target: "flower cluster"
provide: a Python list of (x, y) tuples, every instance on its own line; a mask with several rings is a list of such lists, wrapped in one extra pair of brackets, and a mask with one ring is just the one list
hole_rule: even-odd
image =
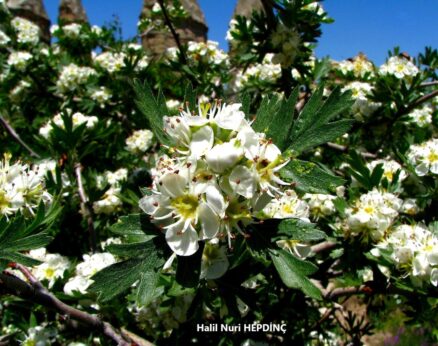
[(372, 172), (376, 166), (380, 164), (382, 164), (383, 172), (383, 177), (387, 179), (390, 183), (393, 181), (394, 177), (397, 173), (399, 171), (398, 181), (401, 182), (407, 177), (407, 173), (406, 172), (399, 163), (393, 160), (389, 159), (379, 159), (371, 162), (367, 164), (368, 170), (369, 168)]
[(64, 25), (62, 26), (62, 30), (65, 36), (69, 38), (75, 38), (79, 37), (80, 33), (81, 33), (82, 25), (78, 23), (69, 23), (71, 24)]
[(143, 153), (147, 151), (152, 145), (153, 141), (153, 134), (150, 130), (144, 129), (146, 130), (137, 130), (133, 132), (131, 136), (126, 139), (126, 147), (128, 151), (134, 154)]
[(297, 218), (305, 220), (303, 221), (308, 221), (309, 213), (309, 208), (308, 204), (304, 201), (300, 199), (294, 190), (286, 190), (283, 194), (271, 200), (265, 208), (263, 209), (262, 214), (264, 214), (264, 218), (272, 218), (276, 219), (291, 218)]
[(219, 65), (228, 65), (228, 56), (223, 50), (219, 49), (219, 43), (214, 41), (200, 42), (194, 42), (192, 41), (188, 43), (188, 48), (187, 50), (189, 58), (195, 61), (201, 61), (206, 64)]
[(46, 280), (48, 281), (48, 287), (51, 288), (55, 283), (57, 279), (63, 278), (65, 271), (70, 268), (70, 261), (65, 257), (58, 254), (52, 254), (48, 253), (45, 248), (38, 249), (29, 251), (29, 256), (43, 262), (43, 263), (32, 268), (32, 273), (39, 281)]
[(425, 282), (430, 282), (433, 286), (438, 286), (438, 238), (425, 226), (421, 224), (416, 224), (412, 225), (403, 225), (399, 226), (392, 231), (387, 238), (380, 242), (372, 252), (375, 255), (379, 256), (382, 250), (390, 253), (390, 258), (398, 269), (407, 273), (410, 277), (414, 285), (420, 286)]
[(369, 97), (372, 93), (373, 88), (370, 83), (363, 82), (359, 82), (355, 81), (348, 84), (342, 88), (342, 92), (343, 91), (351, 90), (353, 99), (355, 99), (355, 102), (352, 107), (352, 111), (356, 119), (363, 120), (371, 116), (380, 106), (380, 104), (369, 100)]
[(170, 150), (174, 152), (174, 157), (161, 156), (154, 171), (152, 194), (144, 196), (140, 201), (140, 206), (147, 214), (151, 215), (152, 221), (165, 229), (167, 243), (177, 255), (188, 256), (198, 251), (198, 240), (210, 239), (227, 235), (230, 243), (233, 230), (241, 231), (239, 224), (245, 225), (253, 222), (253, 215), (259, 214), (274, 197), (282, 194), (279, 185), (288, 185), (279, 179), (277, 172), (287, 163), (283, 158), (279, 149), (263, 134), (254, 132), (241, 109), (241, 104), (223, 105), (216, 103), (210, 110), (210, 103), (199, 109), (199, 115), (193, 115), (188, 111), (182, 111), (180, 116), (164, 117), (164, 127), (167, 134), (178, 145)]
[(95, 61), (96, 65), (105, 70), (109, 73), (111, 74), (117, 72), (118, 72), (123, 68), (125, 67), (125, 60), (126, 56), (125, 54), (121, 52), (117, 52), (117, 53), (107, 51), (102, 53), (98, 55), (94, 58), (94, 63)]
[(122, 182), (126, 180), (128, 175), (127, 169), (122, 168), (114, 172), (106, 172), (105, 177), (106, 182), (111, 186), (104, 194), (100, 200), (93, 203), (93, 209), (96, 214), (111, 214), (120, 210), (123, 204), (121, 200), (118, 196), (121, 191), (121, 186)]
[(44, 181), (45, 172), (40, 171), (39, 166), (35, 165), (31, 167), (29, 165), (18, 162), (10, 165), (11, 154), (4, 154), (4, 158), (0, 163), (0, 215), (9, 215), (17, 212), (28, 213), (33, 214), (33, 210), (38, 206), (40, 202), (50, 203), (52, 198), (50, 194), (45, 190)]
[(382, 192), (374, 188), (372, 191), (360, 196), (353, 206), (345, 210), (346, 216), (347, 231), (354, 235), (359, 235), (366, 240), (378, 241), (381, 240), (384, 235), (386, 230), (390, 227), (397, 216), (402, 206), (402, 200), (393, 194), (386, 192)]
[(360, 79), (366, 79), (374, 75), (374, 65), (367, 59), (365, 55), (360, 54), (352, 59), (344, 60), (335, 64), (336, 69), (343, 75), (353, 77)]
[(11, 20), (11, 24), (15, 31), (17, 36), (17, 40), (19, 43), (36, 45), (39, 41), (39, 37), (40, 31), (38, 26), (26, 19), (20, 17), (16, 17)]
[(399, 79), (402, 79), (408, 77), (413, 77), (419, 73), (418, 67), (414, 65), (411, 61), (406, 58), (397, 56), (391, 56), (387, 62), (380, 66), (379, 72), (383, 75), (392, 75)]
[[(74, 129), (83, 124), (86, 124), (87, 129), (91, 129), (95, 127), (99, 119), (95, 116), (87, 116), (79, 112), (71, 114), (71, 110), (67, 110), (65, 114), (67, 116), (71, 116), (73, 126), (73, 130)], [(63, 129), (65, 128), (64, 120), (61, 114), (56, 114), (54, 118), (39, 129), (39, 134), (45, 138), (48, 139), (53, 130), (52, 123), (59, 127)]]
[(298, 32), (293, 28), (289, 28), (283, 24), (279, 23), (276, 29), (272, 34), (271, 39), (272, 46), (280, 52), (276, 53), (273, 59), (273, 63), (279, 64), (283, 67), (287, 67), (291, 65), (295, 59), (298, 53), (298, 49), (300, 42), (300, 36)]
[(60, 74), (59, 78), (57, 81), (56, 86), (59, 93), (62, 94), (67, 92), (77, 90), (78, 86), (86, 84), (89, 80), (90, 77), (96, 75), (96, 71), (92, 68), (88, 67), (81, 67), (72, 63), (63, 67)]
[(236, 81), (235, 84), (237, 89), (242, 89), (246, 87), (257, 86), (262, 86), (266, 84), (273, 84), (280, 78), (281, 74), (281, 65), (272, 63), (272, 59), (275, 56), (271, 53), (265, 55), (262, 63), (253, 65), (247, 68), (244, 72), (240, 71), (236, 77)]
[(24, 71), (33, 57), (31, 53), (23, 51), (13, 51), (15, 52), (11, 52), (8, 58), (8, 65), (13, 67), (20, 71)]
[(321, 217), (329, 216), (335, 213), (336, 209), (333, 201), (338, 197), (326, 194), (310, 194), (308, 193), (303, 196), (303, 198), (307, 203), (309, 207), (310, 213), (314, 219), (318, 219)]
[(83, 257), (83, 262), (82, 262), (76, 266), (75, 276), (70, 278), (64, 287), (64, 292), (69, 295), (74, 295), (74, 292), (79, 292), (85, 294), (88, 288), (94, 281), (90, 279), (94, 274), (106, 267), (116, 262), (115, 258), (112, 254), (108, 253), (97, 253), (89, 255), (85, 254)]
[(424, 142), (418, 145), (412, 145), (406, 155), (410, 163), (415, 167), (415, 171), (418, 176), (424, 176), (428, 174), (438, 174), (438, 139), (434, 139)]
[(431, 124), (432, 122), (432, 109), (430, 106), (426, 105), (421, 108), (418, 109), (418, 108), (409, 113), (408, 115), (410, 119), (410, 122), (420, 127), (425, 127)]
[(104, 108), (105, 106), (110, 100), (112, 96), (111, 92), (107, 88), (102, 86), (100, 88), (92, 90), (90, 94), (90, 98), (98, 103), (101, 108)]

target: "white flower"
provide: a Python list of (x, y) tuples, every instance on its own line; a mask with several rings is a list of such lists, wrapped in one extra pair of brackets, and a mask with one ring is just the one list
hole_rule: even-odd
[(337, 197), (332, 195), (322, 194), (310, 194), (306, 193), (303, 198), (307, 203), (310, 209), (310, 213), (317, 219), (321, 216), (328, 216), (333, 214), (336, 210), (333, 201)]
[(251, 86), (257, 86), (265, 84), (271, 84), (276, 82), (281, 76), (281, 65), (272, 63), (274, 55), (271, 53), (266, 54), (261, 64), (256, 64), (247, 68), (244, 73), (239, 72), (236, 77), (236, 87), (240, 89)]
[(389, 57), (388, 61), (381, 66), (379, 72), (383, 75), (392, 75), (399, 79), (402, 79), (406, 77), (413, 77), (419, 73), (419, 69), (410, 61), (406, 58), (402, 57), (394, 56), (390, 58)]
[(73, 23), (66, 25), (62, 26), (62, 29), (66, 37), (71, 38), (75, 38), (79, 37), (82, 27), (82, 25), (78, 23)]
[(353, 234), (359, 234), (367, 240), (368, 236), (371, 240), (376, 241), (380, 240), (383, 236), (385, 232), (391, 225), (394, 220), (397, 216), (402, 204), (402, 200), (390, 193), (385, 192), (381, 192), (375, 189), (363, 195), (356, 201), (354, 206), (345, 210), (347, 218), (346, 220), (348, 228)]
[(369, 163), (367, 163), (367, 168), (371, 171), (373, 171), (376, 166), (382, 164), (383, 172), (383, 177), (387, 179), (389, 181), (387, 182), (392, 182), (397, 172), (399, 171), (398, 182), (402, 182), (407, 177), (407, 173), (406, 172), (399, 163), (393, 160), (387, 159), (379, 159), (373, 161)]
[(287, 67), (291, 65), (295, 59), (298, 52), (298, 48), (300, 43), (300, 35), (295, 29), (287, 27), (283, 24), (279, 23), (276, 28), (276, 30), (272, 33), (271, 38), (272, 45), (276, 48), (280, 50), (280, 52), (275, 54), (272, 61), (275, 64), (279, 64), (283, 67)]
[(438, 139), (432, 139), (426, 142), (416, 145), (412, 145), (406, 155), (410, 163), (415, 167), (415, 171), (418, 176), (424, 176), (428, 174), (438, 174)]
[(39, 42), (39, 37), (40, 31), (38, 26), (26, 19), (19, 17), (15, 17), (10, 21), (12, 26), (15, 30), (17, 34), (17, 42), (26, 44), (29, 43), (34, 45)]
[[(98, 122), (98, 118), (95, 116), (87, 116), (83, 114), (78, 112), (71, 114), (71, 110), (67, 110), (66, 115), (71, 116), (72, 120), (73, 128), (74, 129), (83, 124), (86, 124), (86, 128), (91, 129), (95, 127)], [(42, 136), (47, 139), (49, 138), (52, 131), (53, 131), (52, 122), (57, 126), (63, 129), (66, 128), (61, 114), (57, 114), (51, 121), (47, 123), (42, 127), (40, 128), (39, 133)]]
[(8, 61), (7, 61), (10, 66), (14, 66), (17, 70), (22, 71), (26, 70), (25, 69), (28, 65), (30, 61), (33, 57), (34, 56), (30, 53), (22, 51), (16, 51), (18, 52), (13, 52), (9, 54)]
[(401, 210), (401, 212), (410, 215), (415, 215), (419, 212), (419, 208), (415, 199), (409, 198), (404, 200)]
[(352, 75), (357, 78), (361, 78), (362, 79), (366, 77), (372, 77), (374, 74), (374, 65), (367, 59), (365, 55), (359, 53), (359, 55), (350, 60), (345, 60), (338, 63), (334, 66), (345, 76)]
[(243, 233), (241, 227), (251, 223), (254, 215), (258, 214), (274, 196), (283, 194), (279, 186), (288, 185), (279, 179), (278, 172), (288, 161), (282, 158), (280, 150), (262, 134), (254, 131), (240, 109), (241, 104), (223, 105), (217, 103), (212, 107), (207, 103), (200, 103), (197, 115), (188, 111), (181, 111), (180, 116), (164, 117), (164, 130), (177, 146), (168, 148), (173, 157), (164, 156), (159, 157), (155, 168), (151, 170), (153, 181), (151, 194), (140, 199), (140, 206), (144, 212), (150, 215), (153, 222), (165, 231), (168, 244), (177, 255), (189, 256), (198, 250), (198, 241), (227, 236), (230, 245), (233, 231)]
[(105, 87), (102, 86), (98, 89), (96, 89), (91, 92), (90, 97), (92, 99), (97, 102), (100, 106), (102, 108), (104, 108), (105, 104), (108, 103), (112, 96), (111, 92)]
[(93, 211), (97, 214), (105, 214), (109, 215), (114, 213), (120, 211), (123, 203), (118, 196), (120, 193), (120, 188), (110, 187), (112, 188), (108, 189), (100, 200), (93, 203)]
[(91, 32), (96, 35), (99, 36), (101, 35), (103, 31), (102, 28), (96, 25), (93, 25), (91, 28)]
[(125, 168), (121, 168), (114, 172), (107, 171), (105, 174), (106, 179), (109, 184), (114, 187), (115, 186), (119, 186), (122, 182), (126, 180), (128, 176), (128, 170)]
[(286, 190), (284, 194), (281, 197), (272, 199), (272, 200), (262, 211), (270, 218), (298, 218), (308, 222), (309, 212), (309, 207), (307, 203), (298, 197), (295, 191), (291, 190)]
[(66, 66), (63, 66), (59, 77), (56, 84), (57, 89), (59, 93), (63, 93), (76, 90), (79, 86), (87, 83), (90, 77), (96, 75), (96, 71), (89, 67), (80, 67), (72, 63)]
[(182, 106), (182, 103), (180, 101), (173, 99), (168, 99), (170, 100), (166, 100), (166, 105), (169, 110), (172, 109), (177, 109)]
[(70, 278), (68, 282), (64, 285), (64, 292), (69, 295), (73, 295), (75, 291), (85, 294), (87, 289), (93, 282), (90, 278), (99, 271), (108, 266), (115, 263), (117, 261), (112, 254), (108, 253), (96, 253), (92, 255), (83, 254), (83, 262), (77, 265), (76, 270), (76, 276)]
[(415, 109), (410, 113), (408, 115), (410, 119), (410, 122), (420, 127), (425, 127), (431, 124), (432, 122), (432, 112), (433, 112), (431, 107), (426, 105), (419, 109)]
[(421, 224), (416, 224), (412, 225), (402, 225), (393, 230), (388, 237), (377, 245), (377, 249), (385, 249), (391, 251), (391, 258), (398, 269), (403, 271), (408, 272), (414, 285), (420, 286), (425, 282), (430, 282), (432, 285), (437, 286), (438, 255), (438, 239), (428, 228)]
[[(213, 239), (219, 231), (220, 221), (217, 211), (223, 214), (225, 206), (223, 199), (216, 199), (221, 193), (212, 185), (207, 189), (198, 190), (196, 184), (189, 184), (188, 179), (181, 174), (168, 173), (161, 178), (158, 186), (159, 190), (152, 195), (143, 197), (140, 201), (140, 206), (146, 213), (151, 215), (153, 222), (157, 222), (161, 223), (166, 231), (166, 239), (168, 244), (177, 255), (184, 256), (190, 256), (198, 250), (198, 239)], [(194, 226), (199, 226), (199, 233)]]
[(146, 130), (137, 130), (133, 132), (131, 136), (126, 139), (126, 143), (127, 149), (130, 152), (135, 154), (139, 153), (143, 153), (147, 151), (152, 145), (153, 141), (153, 134), (150, 130), (144, 129)]
[(33, 210), (37, 208), (38, 204), (42, 201), (47, 203), (51, 202), (52, 196), (45, 190), (44, 183), (44, 178), (38, 174), (38, 166), (36, 165), (32, 168), (25, 164), (17, 163), (10, 165), (11, 154), (4, 154), (4, 158), (0, 163), (0, 214), (5, 215), (9, 215), (19, 211), (33, 215)]
[(369, 98), (371, 95), (373, 88), (370, 83), (360, 82), (351, 82), (341, 89), (341, 91), (351, 90), (353, 99), (355, 99), (355, 102), (352, 107), (352, 110), (355, 116), (358, 120), (362, 120), (368, 117), (378, 109), (381, 105), (380, 103), (372, 102)]
[(99, 66), (107, 71), (111, 74), (117, 72), (118, 72), (123, 68), (125, 67), (125, 63), (124, 61), (125, 57), (125, 53), (124, 53), (103, 52), (94, 58), (95, 63)]
[(55, 24), (51, 25), (50, 29), (50, 33), (53, 35), (57, 34), (57, 32), (60, 28), (59, 25)]
[(68, 270), (70, 266), (70, 261), (65, 257), (58, 254), (47, 254), (45, 248), (35, 250), (31, 250), (28, 255), (37, 259), (43, 262), (43, 263), (39, 265), (32, 268), (32, 272), (35, 277), (39, 280), (46, 280), (49, 282), (48, 287), (51, 288), (55, 283), (57, 279), (62, 278), (66, 270)]

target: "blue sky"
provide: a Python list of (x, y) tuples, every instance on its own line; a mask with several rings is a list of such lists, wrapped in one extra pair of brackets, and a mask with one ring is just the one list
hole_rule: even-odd
[[(335, 23), (323, 26), (323, 33), (316, 51), (318, 57), (329, 55), (333, 58), (339, 60), (353, 56), (360, 52), (364, 53), (378, 64), (384, 61), (388, 50), (397, 45), (404, 51), (414, 55), (423, 50), (424, 46), (428, 45), (438, 48), (438, 0), (326, 0), (322, 4), (331, 17), (335, 19)], [(136, 33), (136, 26), (142, 5), (142, 0), (82, 0), (91, 24), (101, 25), (110, 20), (116, 14), (121, 21), (124, 37), (133, 37)], [(236, 1), (232, 0), (198, 0), (209, 26), (209, 39), (219, 41), (222, 48), (227, 49), (227, 44), (224, 38)], [(59, 0), (44, 0), (47, 11), (52, 22), (56, 22)]]

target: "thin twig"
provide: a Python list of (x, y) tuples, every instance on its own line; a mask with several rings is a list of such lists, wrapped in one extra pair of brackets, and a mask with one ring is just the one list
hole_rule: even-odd
[(29, 152), (31, 156), (38, 158), (40, 158), (40, 155), (39, 155), (26, 144), (20, 137), (9, 123), (1, 116), (0, 117), (0, 121), (2, 125), (9, 134), (20, 144)]
[(120, 346), (125, 346), (136, 345), (134, 342), (113, 327), (110, 323), (102, 321), (99, 317), (87, 313), (74, 308), (64, 303), (57, 298), (39, 283), (39, 285), (35, 284), (30, 284), (8, 273), (0, 273), (0, 293), (7, 293), (36, 303), (55, 310), (60, 313), (94, 328), (101, 331), (106, 336), (113, 340)]
[(314, 245), (311, 247), (311, 251), (316, 254), (317, 253), (333, 249), (337, 244), (336, 242), (326, 241), (318, 244)]
[(83, 216), (87, 220), (88, 230), (90, 238), (90, 245), (93, 252), (95, 252), (96, 248), (96, 235), (94, 227), (93, 214), (91, 207), (90, 207), (88, 198), (85, 192), (82, 180), (82, 173), (81, 175), (82, 167), (78, 162), (75, 166), (75, 172), (77, 180), (78, 190), (81, 202), (81, 208)]
[(434, 90), (434, 91), (419, 98), (408, 107), (406, 109), (404, 112), (405, 115), (423, 103), (436, 96), (438, 96), (438, 90)]
[[(343, 152), (348, 152), (349, 147), (338, 144), (330, 142), (326, 143), (326, 144), (329, 148), (337, 150)], [(377, 157), (377, 155), (372, 153), (366, 152), (359, 152), (360, 155), (365, 158), (371, 158), (373, 159)]]
[(163, 0), (158, 0), (158, 2), (163, 13), (165, 23), (169, 28), (180, 52), (181, 58), (181, 62), (186, 65), (187, 65), (187, 58), (184, 50), (181, 43), (179, 35), (176, 31), (169, 17), (166, 9)]
[(420, 87), (425, 87), (438, 85), (438, 81), (432, 81), (428, 82), (425, 82), (421, 84), (420, 83)]
[(327, 292), (325, 292), (324, 297), (331, 300), (338, 297), (344, 296), (348, 296), (360, 293), (370, 293), (369, 291), (369, 287), (364, 285), (359, 285), (361, 286), (353, 287), (339, 287)]

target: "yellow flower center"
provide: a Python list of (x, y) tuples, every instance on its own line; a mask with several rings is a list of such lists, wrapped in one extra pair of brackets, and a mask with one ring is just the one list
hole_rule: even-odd
[(434, 162), (438, 161), (438, 153), (434, 152), (431, 152), (428, 156), (428, 160), (430, 163), (434, 163)]
[(171, 202), (171, 204), (184, 219), (193, 219), (195, 218), (197, 209), (199, 204), (198, 199), (196, 196), (192, 195), (184, 195), (176, 198)]

